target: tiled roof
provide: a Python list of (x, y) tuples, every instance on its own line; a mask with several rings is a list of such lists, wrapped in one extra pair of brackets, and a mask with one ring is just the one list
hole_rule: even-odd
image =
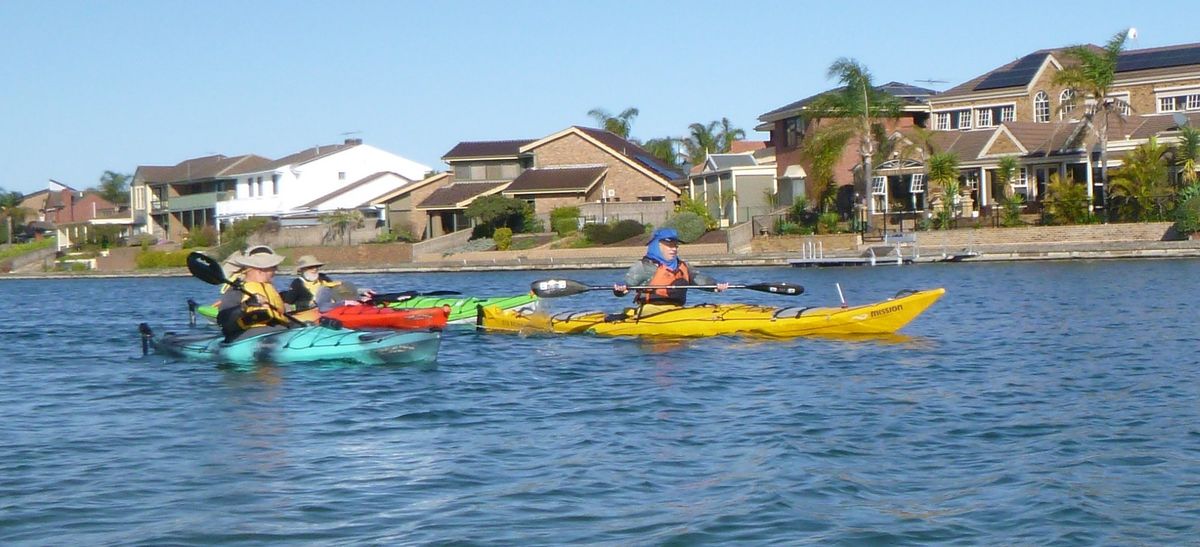
[(231, 157), (226, 157), (222, 155), (215, 155), (190, 159), (173, 166), (138, 166), (135, 178), (152, 183), (172, 183), (212, 179), (231, 175), (235, 173), (264, 169), (271, 163), (270, 159), (255, 155), (246, 155)]
[(607, 171), (607, 166), (587, 166), (585, 167), (560, 167), (527, 169), (520, 175), (503, 191), (507, 194), (516, 193), (571, 192), (578, 192), (585, 191), (593, 186)]
[(410, 183), (391, 190), (370, 200), (370, 203), (374, 205), (382, 204), (418, 189), (433, 184), (437, 184), (449, 180), (451, 172), (443, 172), (430, 175), (421, 180)]
[(1009, 131), (1026, 150), (1030, 154), (1050, 155), (1078, 147), (1070, 140), (1080, 134), (1078, 130), (1082, 122), (1064, 122), (1046, 123), (1024, 122), (1004, 122), (1003, 124)]
[(576, 129), (595, 139), (611, 149), (631, 160), (651, 170), (668, 182), (683, 178), (683, 174), (668, 166), (638, 145), (620, 136), (605, 130), (578, 126), (572, 126)]
[[(875, 87), (875, 89), (892, 95), (909, 104), (923, 104), (931, 95), (938, 95), (937, 91), (900, 82), (893, 81)], [(758, 116), (759, 121), (773, 121), (794, 116), (817, 98), (828, 93), (838, 92), (844, 89), (844, 85), (798, 100)]]
[(955, 131), (945, 131), (935, 132), (933, 136), (934, 147), (938, 151), (952, 153), (958, 156), (961, 160), (966, 161), (977, 159), (981, 154), (985, 146), (996, 130), (991, 128), (990, 130)]
[(359, 145), (359, 143), (342, 143), (344, 144), (325, 145), (315, 146), (289, 155), (278, 159), (264, 166), (251, 169), (239, 169), (240, 173), (271, 170), (276, 169), (290, 165), (297, 165), (305, 163), (340, 152)]
[(721, 170), (735, 167), (756, 166), (757, 162), (752, 154), (711, 154), (707, 160), (711, 163), (716, 170)]
[(462, 158), (495, 157), (514, 157), (518, 155), (520, 148), (534, 141), (533, 139), (523, 139), (521, 140), (479, 141), (467, 141), (458, 143), (450, 151), (443, 155), (442, 160), (448, 160)]
[[(1175, 120), (1175, 114), (1163, 114), (1165, 115), (1142, 116), (1129, 121), (1136, 121), (1136, 124), (1127, 124), (1123, 132), (1133, 139), (1147, 139), (1160, 133), (1178, 130), (1178, 124)], [(1178, 113), (1187, 117), (1189, 126), (1200, 128), (1200, 112), (1193, 112), (1189, 113)]]
[(505, 182), (456, 182), (436, 190), (420, 203), (416, 208), (423, 209), (452, 208), (483, 194), (509, 184), (506, 180)]
[(300, 206), (302, 208), (313, 208), (328, 200), (365, 185), (386, 175), (393, 175), (407, 181), (403, 176), (396, 173), (388, 171), (374, 173), (343, 187)]
[(730, 153), (738, 153), (749, 152), (764, 149), (770, 145), (765, 141), (752, 141), (738, 140), (731, 142)]

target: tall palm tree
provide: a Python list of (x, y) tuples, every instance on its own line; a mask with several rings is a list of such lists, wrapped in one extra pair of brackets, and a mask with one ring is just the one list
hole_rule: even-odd
[(744, 130), (733, 126), (728, 118), (722, 117), (719, 123), (719, 129), (716, 135), (719, 153), (727, 153), (731, 151), (734, 142), (745, 138), (746, 134)]
[(821, 212), (828, 212), (836, 200), (836, 181), (834, 177), (834, 168), (840, 158), (845, 145), (851, 137), (851, 133), (835, 126), (821, 129), (815, 132), (802, 144), (801, 155), (809, 163), (811, 170), (808, 174), (813, 183), (814, 202), (819, 206)]
[(956, 154), (948, 152), (932, 154), (926, 164), (928, 181), (935, 195), (941, 195), (941, 210), (938, 212), (942, 229), (949, 228), (949, 221), (953, 216), (955, 197), (960, 193), (959, 170), (959, 160)]
[(1194, 184), (1200, 180), (1197, 171), (1200, 167), (1200, 130), (1186, 125), (1180, 128), (1180, 140), (1176, 146), (1176, 165), (1180, 172), (1182, 182), (1187, 185)]
[(872, 176), (872, 160), (877, 146), (871, 126), (881, 119), (894, 119), (899, 117), (902, 105), (899, 99), (876, 88), (872, 82), (872, 77), (868, 69), (851, 58), (839, 58), (828, 68), (827, 77), (837, 79), (843, 86), (818, 96), (805, 108), (805, 116), (811, 120), (835, 119), (834, 123), (849, 126), (857, 140), (859, 156), (861, 160), (864, 184), (870, 184)]
[(672, 137), (664, 137), (650, 139), (641, 145), (647, 150), (651, 155), (673, 169), (677, 170), (681, 169), (679, 153), (677, 147), (679, 139)]
[(681, 140), (690, 165), (696, 165), (705, 161), (708, 154), (720, 151), (717, 131), (718, 121), (712, 121), (707, 124), (693, 123), (689, 125), (689, 134)]
[(588, 111), (588, 115), (592, 117), (602, 128), (608, 131), (627, 139), (629, 138), (633, 121), (639, 115), (639, 110), (634, 107), (630, 107), (624, 110), (618, 115), (614, 116), (606, 110), (601, 108), (595, 108)]
[(1131, 107), (1124, 99), (1113, 95), (1115, 74), (1119, 57), (1124, 50), (1129, 30), (1116, 33), (1099, 52), (1089, 45), (1072, 46), (1065, 51), (1065, 55), (1075, 60), (1076, 64), (1068, 66), (1053, 76), (1053, 84), (1070, 87), (1074, 92), (1068, 103), (1072, 104), (1081, 98), (1089, 105), (1084, 110), (1084, 120), (1099, 140), (1101, 156), (1101, 182), (1104, 189), (1103, 200), (1106, 218), (1109, 214), (1108, 159), (1108, 130), (1111, 118), (1123, 119), (1123, 112)]

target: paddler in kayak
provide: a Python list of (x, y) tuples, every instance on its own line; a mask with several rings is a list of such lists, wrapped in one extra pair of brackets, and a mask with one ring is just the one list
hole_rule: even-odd
[(326, 264), (312, 255), (304, 255), (297, 261), (296, 272), (298, 276), (290, 286), (289, 292), (297, 296), (290, 303), (295, 305), (293, 316), (303, 321), (316, 322), (319, 317), (318, 312), (324, 312), (338, 306), (349, 305), (354, 306), (367, 304), (376, 294), (369, 289), (358, 290), (349, 284), (333, 280), (319, 269)]
[(282, 330), (288, 328), (289, 320), (284, 316), (285, 300), (272, 283), (277, 267), (285, 258), (275, 253), (270, 247), (261, 246), (234, 257), (233, 264), (243, 269), (242, 287), (245, 292), (229, 290), (221, 297), (217, 319), (227, 342), (231, 342), (247, 334), (255, 335), (274, 330)]
[[(684, 261), (678, 258), (679, 236), (674, 228), (660, 228), (653, 233), (645, 256), (626, 271), (623, 284), (614, 284), (613, 291), (616, 296), (627, 295), (629, 286), (651, 285), (662, 286), (715, 285), (715, 293), (728, 289), (729, 283), (718, 283), (715, 279), (692, 268)], [(668, 289), (638, 290), (634, 301), (639, 307), (635, 310), (637, 317), (686, 305), (687, 289)]]

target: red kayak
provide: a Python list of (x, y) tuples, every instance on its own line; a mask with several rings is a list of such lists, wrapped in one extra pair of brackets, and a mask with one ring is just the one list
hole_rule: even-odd
[(321, 314), (322, 317), (335, 319), (347, 328), (355, 329), (368, 328), (381, 328), (411, 330), (424, 329), (440, 329), (446, 326), (450, 310), (448, 306), (430, 308), (398, 309), (387, 307), (365, 306), (339, 306)]

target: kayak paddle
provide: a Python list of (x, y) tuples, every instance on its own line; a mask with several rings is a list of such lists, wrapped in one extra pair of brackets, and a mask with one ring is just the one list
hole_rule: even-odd
[[(257, 296), (244, 289), (241, 282), (227, 279), (219, 263), (214, 259), (202, 253), (194, 251), (189, 254), (186, 261), (189, 272), (195, 277), (211, 285), (217, 285), (226, 284), (248, 296)], [(276, 309), (267, 302), (266, 305), (285, 317), (295, 326), (306, 326), (304, 323), (287, 314), (282, 310)]]
[(376, 303), (399, 302), (416, 297), (427, 296), (449, 296), (462, 295), (457, 291), (442, 290), (426, 292), (411, 291), (375, 294), (371, 299), (371, 303)]
[[(612, 286), (591, 286), (577, 281), (561, 279), (548, 279), (533, 282), (531, 286), (533, 293), (539, 297), (550, 298), (569, 296), (589, 291), (602, 290), (612, 290)], [(802, 286), (785, 283), (760, 283), (748, 285), (729, 285), (728, 289), (745, 289), (775, 294), (794, 296), (802, 294), (805, 290)], [(641, 286), (628, 286), (628, 290), (657, 289), (716, 289), (717, 285), (674, 285), (670, 286), (656, 285), (643, 285)]]

